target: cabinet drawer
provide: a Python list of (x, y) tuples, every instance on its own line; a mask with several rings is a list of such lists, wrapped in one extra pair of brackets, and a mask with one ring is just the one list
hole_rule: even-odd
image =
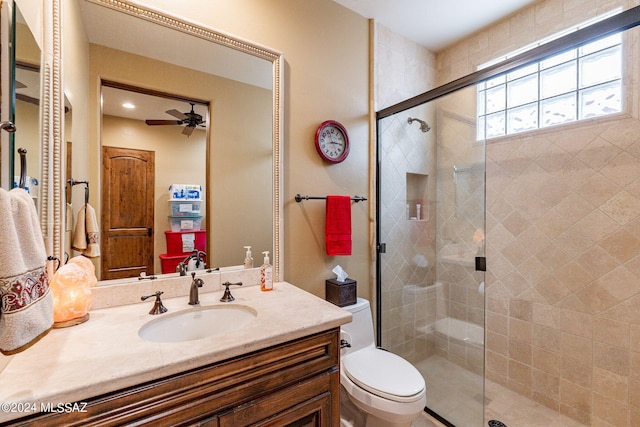
[(316, 426), (331, 427), (331, 409), (332, 381), (338, 379), (338, 374), (336, 370), (334, 373), (327, 373), (286, 389), (279, 391), (261, 399), (255, 400), (234, 408), (228, 413), (220, 414), (219, 421), (219, 427), (260, 426), (285, 426), (289, 425), (304, 426)]

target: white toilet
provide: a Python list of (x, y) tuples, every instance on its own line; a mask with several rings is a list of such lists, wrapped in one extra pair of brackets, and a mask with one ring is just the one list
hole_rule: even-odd
[(426, 402), (426, 387), (424, 379), (417, 369), (406, 360), (390, 352), (375, 347), (372, 317), (369, 301), (359, 298), (356, 303), (342, 308), (352, 313), (352, 322), (341, 326), (341, 339), (349, 343), (351, 347), (343, 347), (341, 355), (341, 384), (349, 399), (358, 409), (366, 414), (366, 427), (409, 427), (424, 409)]

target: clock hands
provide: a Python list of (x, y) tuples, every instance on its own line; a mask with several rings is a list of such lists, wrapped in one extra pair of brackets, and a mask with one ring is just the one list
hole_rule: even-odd
[(344, 145), (343, 144), (343, 142), (334, 141), (333, 136), (334, 138), (334, 134), (333, 130), (330, 132), (328, 132), (328, 135), (330, 139), (329, 143), (334, 144)]

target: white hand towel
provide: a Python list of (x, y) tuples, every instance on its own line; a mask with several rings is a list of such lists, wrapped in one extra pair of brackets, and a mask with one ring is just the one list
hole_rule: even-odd
[(4, 354), (14, 354), (24, 350), (44, 336), (50, 329), (53, 323), (53, 299), (49, 289), (46, 267), (46, 252), (35, 205), (27, 192), (18, 188), (8, 192), (0, 188), (0, 351)]
[(73, 238), (73, 249), (81, 253), (87, 257), (100, 257), (99, 235), (99, 231), (96, 214), (94, 209), (90, 204), (86, 203), (78, 212)]

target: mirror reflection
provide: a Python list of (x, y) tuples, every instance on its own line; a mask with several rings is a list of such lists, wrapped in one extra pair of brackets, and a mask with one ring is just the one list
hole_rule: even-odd
[[(185, 255), (175, 252), (166, 232), (180, 232), (180, 250), (191, 247), (182, 243), (206, 233), (205, 249), (208, 268), (242, 264), (245, 246), (252, 245), (255, 254), (274, 248), (273, 66), (269, 61), (86, 1), (77, 1), (75, 13), (69, 12), (65, 25), (65, 43), (72, 47), (65, 56), (66, 76), (65, 91), (74, 107), (73, 124), (66, 131), (66, 139), (73, 142), (71, 179), (88, 183), (73, 186), (67, 221), (73, 221), (72, 233), (90, 237), (91, 215), (82, 216), (87, 188), (89, 205), (95, 212), (95, 222), (99, 224), (98, 251), (92, 254), (99, 276), (102, 280), (165, 272), (162, 258)], [(188, 212), (202, 220), (198, 227), (179, 218), (176, 231), (175, 209), (187, 209), (169, 202), (171, 184), (190, 184), (202, 187), (201, 201)], [(191, 102), (203, 121), (187, 136), (188, 121), (173, 125), (150, 125), (147, 120), (183, 121), (191, 112)], [(134, 99), (135, 109), (122, 110), (123, 97)], [(137, 166), (144, 163), (153, 166), (152, 175)], [(118, 235), (129, 227), (129, 236)], [(145, 154), (154, 161), (140, 160)], [(77, 232), (78, 224), (86, 227)]]
[[(195, 250), (206, 251), (206, 207), (207, 131), (208, 104), (193, 100), (189, 103), (171, 96), (162, 97), (136, 92), (134, 87), (126, 89), (102, 83), (102, 118), (101, 141), (102, 173), (101, 198), (103, 232), (101, 246), (107, 252), (101, 253), (102, 279), (115, 279), (132, 275), (176, 272), (177, 265), (185, 258), (184, 254)], [(180, 185), (190, 184), (198, 188), (199, 194), (186, 200), (187, 194), (169, 190)]]
[(15, 89), (14, 122), (18, 131), (12, 134), (14, 150), (13, 187), (18, 186), (21, 172), (20, 158), (14, 151), (23, 147), (26, 151), (26, 180), (24, 187), (31, 195), (35, 203), (39, 207), (40, 128), (39, 124), (40, 72), (40, 63), (41, 51), (34, 35), (24, 17), (19, 6), (15, 4), (15, 40), (13, 44), (15, 51), (14, 84)]

